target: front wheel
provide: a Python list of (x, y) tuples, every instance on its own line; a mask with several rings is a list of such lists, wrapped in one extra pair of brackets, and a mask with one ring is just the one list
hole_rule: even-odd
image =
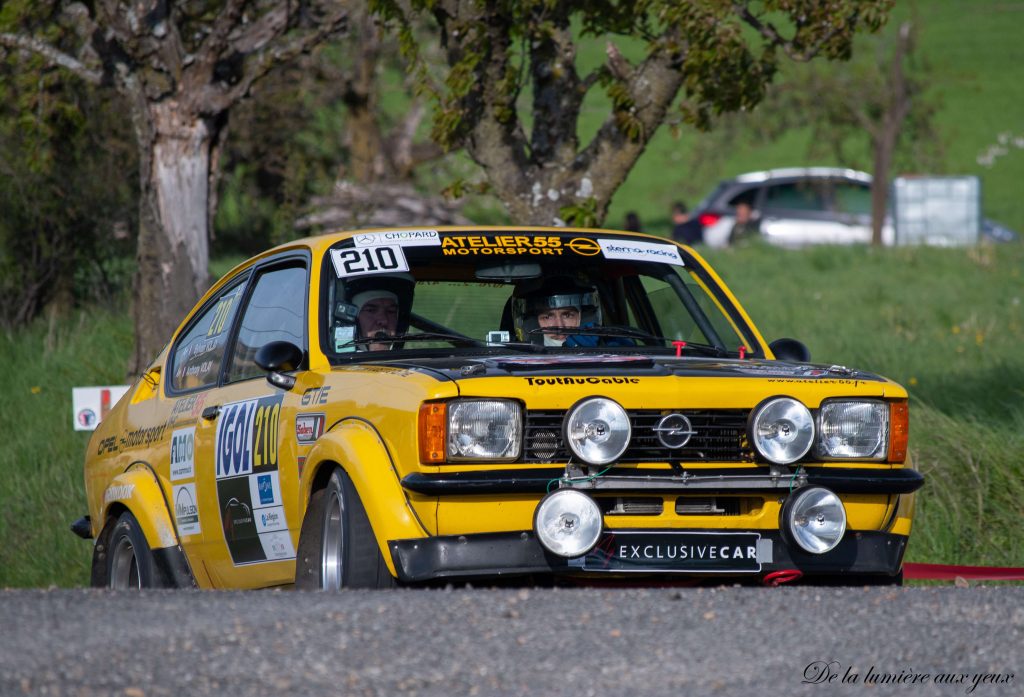
[(351, 480), (341, 468), (335, 468), (326, 486), (312, 494), (302, 527), (296, 558), (296, 588), (302, 590), (338, 590), (342, 588), (385, 588), (394, 586), (394, 581), (381, 554), (364, 508)]
[(135, 589), (160, 587), (154, 561), (154, 557), (137, 520), (131, 512), (125, 510), (118, 518), (111, 531), (107, 541), (107, 587), (114, 589)]

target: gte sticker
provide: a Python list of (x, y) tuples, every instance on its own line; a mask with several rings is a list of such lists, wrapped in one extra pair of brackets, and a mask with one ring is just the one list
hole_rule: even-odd
[[(265, 397), (224, 405), (218, 419), (215, 446), (215, 463), (218, 500), (224, 537), (234, 564), (239, 565), (295, 557), (284, 519), (279, 477), (280, 414), (283, 395)], [(281, 534), (288, 540), (286, 546), (280, 538)], [(264, 535), (271, 535), (273, 539), (263, 540)]]
[(408, 264), (401, 246), (395, 245), (379, 245), (381, 246), (351, 248), (345, 249), (331, 249), (331, 256), (338, 278), (352, 277), (370, 274), (409, 271)]
[(201, 533), (199, 514), (194, 483), (173, 486), (173, 492), (174, 510), (178, 533), (182, 536), (196, 535)]
[(672, 245), (631, 240), (609, 239), (597, 239), (606, 259), (660, 262), (683, 266), (683, 261), (676, 246)]
[(170, 479), (174, 481), (194, 478), (194, 447), (195, 427), (175, 430), (172, 434), (170, 452)]
[(300, 444), (306, 445), (314, 443), (324, 432), (325, 422), (326, 417), (324, 413), (311, 413), (296, 415), (295, 428), (296, 441)]
[(353, 238), (356, 247), (377, 246), (381, 245), (398, 244), (404, 246), (441, 246), (440, 238), (437, 230), (395, 230), (382, 232), (371, 232), (358, 234)]

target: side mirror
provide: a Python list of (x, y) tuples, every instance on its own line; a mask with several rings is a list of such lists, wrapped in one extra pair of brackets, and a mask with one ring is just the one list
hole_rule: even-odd
[(296, 379), (283, 373), (298, 369), (304, 358), (304, 353), (298, 346), (286, 341), (275, 341), (264, 345), (257, 350), (254, 359), (256, 364), (262, 369), (268, 371), (267, 379), (270, 384), (281, 389), (288, 390), (295, 386)]
[(777, 359), (805, 363), (810, 362), (811, 358), (810, 352), (807, 346), (801, 342), (797, 340), (789, 338), (781, 338), (769, 343), (769, 347)]

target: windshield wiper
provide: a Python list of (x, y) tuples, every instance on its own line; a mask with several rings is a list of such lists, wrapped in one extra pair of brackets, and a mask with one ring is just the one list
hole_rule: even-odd
[(422, 332), (394, 335), (380, 335), (355, 339), (337, 347), (335, 351), (352, 346), (367, 345), (373, 343), (384, 343), (391, 344), (403, 342), (430, 341), (447, 341), (454, 344), (487, 347), (486, 342), (462, 335), (436, 332)]
[(692, 350), (707, 355), (715, 357), (728, 357), (729, 353), (728, 350), (722, 347), (713, 345), (687, 341), (682, 349), (684, 350)]

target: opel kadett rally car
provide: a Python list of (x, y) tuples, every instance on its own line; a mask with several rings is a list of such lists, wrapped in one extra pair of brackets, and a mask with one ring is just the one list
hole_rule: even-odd
[(380, 587), (454, 580), (524, 579), (528, 582), (821, 581), (898, 583), (912, 521), (914, 493), (924, 482), (907, 457), (907, 392), (889, 379), (839, 366), (810, 363), (804, 345), (789, 338), (767, 343), (715, 272), (691, 249), (652, 236), (591, 229), (475, 227), (344, 232), (300, 240), (273, 249), (240, 265), (215, 284), (175, 332), (167, 347), (96, 429), (84, 464), (89, 516), (78, 529), (94, 539), (92, 584), (111, 587), (298, 588)]

